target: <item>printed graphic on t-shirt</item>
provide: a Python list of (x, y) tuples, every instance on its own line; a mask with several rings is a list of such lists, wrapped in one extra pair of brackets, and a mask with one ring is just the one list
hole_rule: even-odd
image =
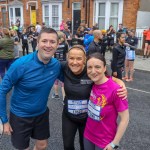
[(105, 117), (101, 116), (101, 111), (105, 106), (107, 103), (107, 99), (105, 95), (103, 94), (98, 95), (100, 96), (96, 96), (93, 92), (92, 90), (91, 92), (90, 99), (88, 105), (88, 116), (93, 119), (97, 121), (99, 121), (103, 119)]

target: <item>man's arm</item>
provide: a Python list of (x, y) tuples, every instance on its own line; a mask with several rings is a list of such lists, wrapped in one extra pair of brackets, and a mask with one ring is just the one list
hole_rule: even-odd
[(5, 75), (0, 85), (0, 117), (2, 118), (2, 122), (5, 123), (9, 122), (8, 121), (6, 109), (6, 104), (7, 106), (6, 101), (7, 103), (6, 99), (6, 96), (7, 94), (18, 81), (20, 77), (20, 76), (22, 73), (23, 68), (20, 68), (16, 65), (18, 61), (15, 61), (10, 67), (6, 74)]
[(118, 52), (116, 48), (113, 48), (112, 62), (112, 68), (113, 76), (117, 76), (117, 62)]

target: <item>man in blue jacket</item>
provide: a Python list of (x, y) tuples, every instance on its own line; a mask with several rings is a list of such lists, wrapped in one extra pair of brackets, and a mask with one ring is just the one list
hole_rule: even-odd
[[(48, 97), (55, 80), (58, 78), (60, 79), (60, 73), (61, 67), (59, 61), (51, 56), (55, 55), (54, 54), (58, 46), (58, 37), (57, 33), (54, 29), (48, 28), (44, 28), (41, 32), (38, 37), (38, 51), (22, 57), (17, 60), (13, 63), (8, 71), (4, 77), (0, 86), (0, 116), (4, 125), (4, 133), (10, 135), (11, 135), (11, 139), (13, 146), (17, 149), (24, 149), (29, 150), (30, 137), (36, 139), (34, 150), (42, 150), (46, 149), (48, 141), (46, 140), (50, 137), (49, 128), (49, 110), (47, 106)], [(11, 98), (10, 111), (10, 118), (8, 123), (6, 108), (6, 96), (8, 92), (12, 89), (13, 86), (14, 88)]]

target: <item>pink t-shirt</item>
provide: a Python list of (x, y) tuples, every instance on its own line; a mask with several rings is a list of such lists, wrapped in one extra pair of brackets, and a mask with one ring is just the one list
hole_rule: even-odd
[(127, 109), (128, 109), (128, 101), (118, 97), (117, 93), (117, 89), (121, 88), (110, 78), (109, 77), (108, 81), (103, 84), (99, 85), (93, 85), (88, 106), (88, 117), (84, 134), (84, 137), (92, 142), (96, 145), (101, 148), (105, 148), (110, 142), (112, 142), (116, 134), (117, 128), (117, 122), (118, 112), (121, 112)]

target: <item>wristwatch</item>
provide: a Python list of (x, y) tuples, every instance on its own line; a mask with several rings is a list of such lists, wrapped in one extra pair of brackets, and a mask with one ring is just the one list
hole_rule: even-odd
[(115, 145), (112, 141), (110, 144), (113, 149), (117, 149), (119, 146), (120, 145)]

